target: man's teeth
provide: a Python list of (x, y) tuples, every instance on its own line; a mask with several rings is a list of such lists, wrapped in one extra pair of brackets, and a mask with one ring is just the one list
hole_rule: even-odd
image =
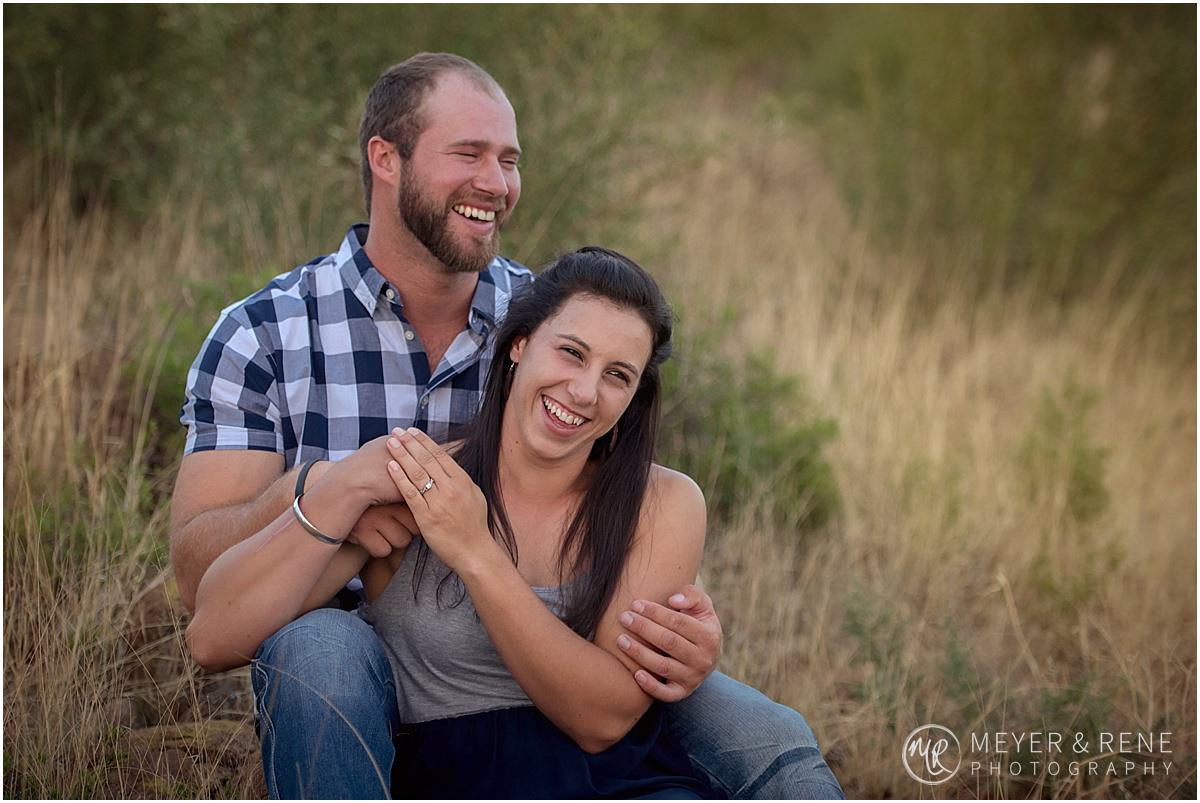
[(496, 215), (495, 211), (480, 209), (470, 206), (460, 204), (452, 207), (453, 210), (466, 217), (472, 218), (486, 222), (490, 222), (494, 220)]
[(583, 423), (585, 419), (567, 413), (547, 398), (543, 396), (542, 398), (543, 404), (550, 413), (563, 422), (573, 426), (577, 426)]

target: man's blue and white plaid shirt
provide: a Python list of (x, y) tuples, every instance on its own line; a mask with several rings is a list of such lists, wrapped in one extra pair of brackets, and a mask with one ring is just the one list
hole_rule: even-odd
[(513, 293), (533, 280), (529, 269), (499, 256), (482, 272), (471, 305), (467, 328), (458, 334), (437, 367), (431, 369), (419, 339), (404, 316), (402, 299), (371, 263), (362, 247), (368, 228), (361, 224), (351, 227), (338, 251), (274, 278), (265, 288), (223, 310), (189, 371), (181, 422), (189, 428), (184, 454), (215, 449), (272, 451), (284, 455), (287, 468), (309, 459), (340, 459), (395, 427), (417, 426), (441, 443), (475, 414), (492, 357), (492, 333), (504, 316)]

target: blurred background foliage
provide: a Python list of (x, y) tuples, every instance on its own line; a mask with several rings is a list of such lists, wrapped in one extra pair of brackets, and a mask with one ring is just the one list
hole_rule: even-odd
[[(78, 204), (101, 197), (132, 215), (143, 214), (166, 194), (199, 188), (208, 202), (204, 212), (214, 234), (301, 226), (305, 241), (322, 250), (352, 221), (365, 218), (358, 181), (357, 127), (367, 89), (386, 67), (419, 50), (448, 50), (468, 55), (491, 70), (517, 102), (526, 154), (523, 167), (532, 177), (510, 239), (518, 258), (547, 250), (549, 231), (559, 243), (619, 227), (623, 219), (613, 177), (647, 134), (654, 80), (648, 61), (653, 50), (652, 35), (620, 9), (489, 7), (486, 25), (462, 6), (144, 6), (18, 6), (5, 11), (6, 156), (10, 163), (55, 143), (45, 139), (65, 130), (76, 134), (71, 153)], [(593, 30), (615, 20), (623, 35), (597, 38)]]
[(1125, 281), (1147, 280), (1164, 285), (1159, 301), (1184, 313), (1194, 294), (1196, 192), (1196, 95), (1194, 10), (1164, 6), (916, 6), (758, 7), (743, 9), (732, 19), (690, 6), (675, 11), (692, 53), (712, 53), (718, 68), (763, 88), (761, 98), (768, 108), (814, 127), (853, 207), (886, 244), (916, 244), (939, 261), (928, 285), (988, 289), (992, 283), (1012, 283), (1037, 270), (1050, 298), (1072, 297), (1102, 279), (1114, 263), (1138, 254), (1139, 272)]
[[(1051, 299), (1075, 295), (1136, 254), (1139, 270), (1119, 280), (1159, 285), (1164, 312), (1186, 316), (1194, 298), (1196, 108), (1194, 10), (1180, 6), (854, 7), (493, 7), (483, 25), (477, 12), (457, 6), (45, 6), (5, 8), (5, 147), (8, 166), (40, 148), (55, 129), (77, 132), (73, 155), (79, 204), (102, 196), (132, 214), (143, 213), (159, 194), (198, 185), (213, 199), (246, 198), (210, 222), (237, 227), (305, 226), (313, 247), (323, 248), (348, 219), (361, 216), (355, 169), (358, 158), (356, 127), (364, 93), (381, 69), (413, 51), (446, 49), (466, 54), (494, 72), (516, 101), (528, 154), (526, 192), (509, 241), (516, 257), (543, 258), (558, 245), (620, 232), (629, 221), (630, 163), (654, 164), (688, 149), (688, 132), (655, 128), (663, 102), (714, 82), (745, 84), (766, 114), (792, 119), (814, 129), (853, 209), (885, 243), (935, 251), (928, 288), (1015, 282), (1037, 271)], [(16, 182), (6, 182), (6, 201), (20, 205)]]

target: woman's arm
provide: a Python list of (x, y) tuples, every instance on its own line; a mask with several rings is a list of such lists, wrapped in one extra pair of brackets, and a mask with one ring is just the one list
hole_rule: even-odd
[[(683, 474), (655, 467), (633, 547), (614, 598), (603, 615), (593, 644), (577, 635), (547, 609), (488, 531), (481, 491), (432, 442), (418, 434), (401, 435), (400, 449), (388, 445), (399, 464), (391, 470), (432, 550), (463, 579), (482, 622), (514, 678), (540, 710), (587, 752), (601, 752), (624, 736), (652, 702), (633, 678), (637, 664), (618, 648), (619, 616), (637, 599), (665, 601), (673, 591), (695, 578), (703, 549), (705, 526), (704, 500), (698, 486)], [(437, 487), (422, 497), (406, 472), (418, 478), (433, 476)]]
[(487, 559), (464, 569), (462, 576), (483, 623), (505, 663), (521, 687), (542, 712), (587, 752), (601, 752), (625, 736), (652, 702), (633, 677), (639, 665), (617, 646), (621, 631), (618, 617), (639, 599), (663, 603), (678, 588), (696, 575), (704, 547), (705, 513), (703, 495), (690, 477), (659, 468), (648, 492), (648, 507), (617, 589), (598, 626), (594, 644), (577, 635), (550, 611), (522, 579), (506, 554), (498, 550)]
[[(206, 571), (197, 590), (195, 612), (187, 631), (187, 642), (194, 660), (208, 670), (228, 669), (247, 663), (268, 636), (300, 615), (321, 605), (361, 569), (369, 553), (354, 544), (330, 545), (317, 540), (303, 529), (289, 509), (264, 529), (227, 550)], [(369, 506), (397, 501), (399, 495), (383, 467), (387, 455), (381, 442), (368, 444), (347, 459), (333, 464), (303, 495), (302, 510), (313, 525), (332, 538), (344, 538)]]

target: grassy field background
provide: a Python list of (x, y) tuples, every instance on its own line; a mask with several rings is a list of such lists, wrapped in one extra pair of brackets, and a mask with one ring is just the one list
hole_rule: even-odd
[[(186, 369), (219, 310), (294, 265), (331, 250), (361, 213), (355, 129), (367, 87), (384, 67), (418, 50), (454, 50), (478, 60), (506, 86), (519, 115), (525, 190), (504, 251), (533, 266), (586, 242), (613, 246), (641, 260), (663, 281), (681, 319), (678, 358), (671, 369), (662, 462), (687, 470), (705, 487), (712, 515), (704, 575), (728, 636), (722, 669), (806, 714), (847, 793), (865, 797), (1194, 797), (1196, 790), (1196, 53), (1194, 8), (487, 7), (17, 7), (5, 7), (4, 354), (4, 794), (9, 797), (231, 797), (261, 794), (244, 671), (202, 677), (182, 649), (183, 618), (166, 565), (166, 512), (184, 437), (177, 420)], [(967, 731), (1172, 731), (1172, 771), (1105, 778), (1027, 773), (918, 787), (899, 763), (904, 734), (925, 721)]]

